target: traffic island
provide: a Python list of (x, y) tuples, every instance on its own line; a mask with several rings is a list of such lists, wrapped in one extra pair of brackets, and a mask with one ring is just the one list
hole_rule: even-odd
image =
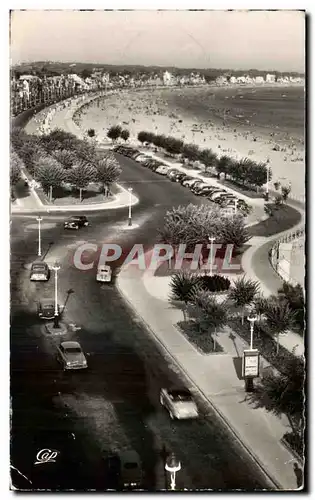
[(58, 336), (67, 334), (68, 332), (68, 328), (66, 324), (64, 323), (59, 321), (58, 323), (58, 327), (55, 327), (54, 325), (54, 321), (52, 321), (45, 324), (45, 329), (47, 334), (54, 336), (58, 335)]

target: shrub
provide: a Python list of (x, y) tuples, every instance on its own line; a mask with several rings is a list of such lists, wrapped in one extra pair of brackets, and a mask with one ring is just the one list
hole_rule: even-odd
[(95, 137), (95, 130), (92, 128), (91, 128), (87, 130), (87, 135), (92, 138), (93, 137)]
[(230, 286), (230, 280), (227, 278), (223, 276), (217, 275), (210, 276), (210, 275), (199, 276), (199, 284), (202, 289), (205, 290), (212, 292), (219, 292), (228, 290)]
[(122, 128), (119, 125), (110, 127), (107, 133), (107, 136), (114, 141), (118, 139), (120, 137), (122, 130)]

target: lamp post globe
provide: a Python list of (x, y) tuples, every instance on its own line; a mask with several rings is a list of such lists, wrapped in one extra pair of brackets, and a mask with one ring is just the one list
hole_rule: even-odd
[(178, 461), (174, 453), (173, 453), (168, 457), (167, 457), (165, 465), (165, 470), (171, 474), (171, 490), (175, 490), (176, 486), (176, 473), (181, 470), (181, 464), (179, 460)]

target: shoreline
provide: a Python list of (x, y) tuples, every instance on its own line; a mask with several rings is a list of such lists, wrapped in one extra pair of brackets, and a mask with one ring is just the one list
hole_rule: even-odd
[[(184, 89), (186, 88), (138, 89), (124, 89), (106, 96), (96, 96), (88, 102), (74, 111), (73, 117), (76, 124), (83, 132), (93, 127), (100, 142), (107, 141), (106, 134), (109, 127), (118, 124), (130, 131), (130, 143), (138, 145), (137, 134), (141, 130), (168, 135), (181, 139), (186, 143), (193, 143), (202, 148), (210, 148), (220, 156), (225, 154), (238, 159), (248, 157), (258, 162), (260, 161), (269, 163), (273, 172), (272, 182), (279, 180), (283, 186), (292, 183), (292, 195), (303, 198), (305, 194), (304, 129), (300, 137), (292, 136), (289, 131), (280, 130), (276, 125), (268, 129), (246, 123), (225, 124), (220, 107), (216, 110), (218, 116), (207, 120), (201, 116), (186, 111), (172, 101), (173, 96), (183, 98), (183, 93), (198, 93), (204, 87)], [(236, 85), (234, 89), (239, 91), (243, 89), (255, 91), (263, 86)], [(207, 86), (206, 90), (210, 92), (215, 89), (219, 92), (227, 89), (232, 90), (232, 86)], [(268, 88), (280, 87), (283, 89), (293, 87), (276, 84)], [(170, 94), (169, 100), (165, 99), (165, 94)], [(271, 183), (270, 189), (274, 188)]]

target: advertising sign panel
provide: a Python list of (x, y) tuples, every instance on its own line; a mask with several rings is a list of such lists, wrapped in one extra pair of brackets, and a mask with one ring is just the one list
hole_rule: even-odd
[(244, 350), (243, 356), (242, 371), (242, 376), (246, 378), (247, 377), (258, 377), (259, 375), (259, 352), (256, 348), (252, 350)]

